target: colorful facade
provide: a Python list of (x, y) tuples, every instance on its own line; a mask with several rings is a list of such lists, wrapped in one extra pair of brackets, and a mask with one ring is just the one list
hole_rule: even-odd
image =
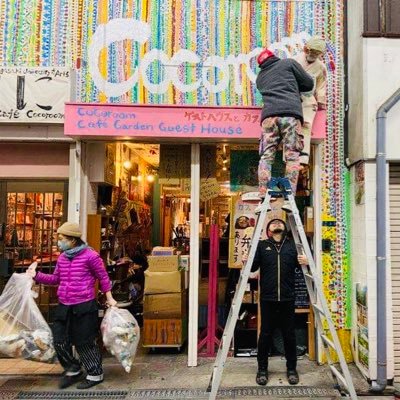
[[(332, 242), (322, 256), (322, 267), (325, 290), (328, 299), (335, 302), (334, 319), (339, 329), (348, 330), (351, 324), (351, 292), (349, 234), (349, 174), (343, 162), (344, 144), (344, 121), (343, 0), (292, 1), (188, 0), (184, 2), (177, 0), (3, 0), (0, 5), (0, 68), (16, 66), (49, 66), (68, 67), (76, 71), (75, 89), (76, 101), (84, 102), (226, 106), (256, 106), (261, 104), (254, 83), (257, 71), (255, 57), (268, 44), (280, 57), (289, 57), (301, 50), (306, 39), (317, 33), (326, 39), (328, 46), (325, 62), (328, 70), (328, 113), (327, 138), (323, 145), (322, 159), (318, 161), (322, 168), (322, 238)], [(343, 332), (345, 342), (349, 343), (349, 335)]]

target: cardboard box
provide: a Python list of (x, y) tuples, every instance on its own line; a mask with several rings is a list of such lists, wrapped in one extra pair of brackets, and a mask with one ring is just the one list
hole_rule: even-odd
[[(208, 278), (201, 278), (200, 282), (199, 283), (199, 305), (207, 305), (208, 303)], [(221, 305), (225, 304), (225, 297), (227, 285), (227, 278), (218, 278), (218, 285), (217, 292), (218, 304)]]
[(148, 258), (148, 262), (149, 266), (148, 271), (155, 272), (173, 272), (178, 271), (179, 267), (179, 256), (175, 255), (171, 255), (173, 256), (149, 256)]
[(178, 319), (186, 316), (187, 312), (187, 293), (188, 292), (184, 291), (179, 293), (157, 294), (150, 294), (144, 296), (143, 307), (143, 317), (146, 319)]
[(144, 347), (161, 347), (166, 346), (181, 347), (187, 338), (187, 318), (182, 319), (157, 319), (153, 320), (149, 319), (144, 319), (143, 329), (142, 334)]
[(145, 294), (153, 294), (178, 293), (183, 291), (185, 282), (183, 273), (178, 271), (172, 272), (155, 272), (147, 270), (145, 272), (145, 286), (144, 290)]

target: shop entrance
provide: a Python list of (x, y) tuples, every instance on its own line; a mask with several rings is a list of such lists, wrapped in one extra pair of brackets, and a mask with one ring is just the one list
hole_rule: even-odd
[[(101, 253), (114, 284), (113, 291), (114, 297), (134, 314), (142, 328), (142, 351), (161, 352), (172, 348), (185, 352), (188, 337), (189, 303), (195, 304), (198, 316), (196, 341), (200, 342), (204, 336), (209, 314), (210, 248), (210, 231), (217, 227), (219, 246), (217, 265), (217, 290), (215, 313), (219, 327), (223, 328), (240, 271), (242, 257), (247, 250), (255, 220), (254, 209), (242, 207), (241, 193), (257, 190), (258, 149), (256, 144), (217, 143), (200, 145), (200, 154), (198, 238), (198, 260), (190, 260), (190, 246), (197, 234), (190, 231), (193, 216), (191, 192), (191, 145), (115, 142), (106, 144), (97, 142), (88, 145), (89, 177), (93, 198), (88, 218), (88, 243)], [(258, 282), (251, 282), (243, 304), (234, 338), (232, 354), (237, 357), (256, 356), (258, 321)], [(301, 271), (297, 284), (297, 327), (299, 356), (307, 353), (314, 359), (313, 325)], [(314, 169), (310, 167), (301, 171), (297, 194), (297, 205), (304, 218), (305, 229), (312, 243), (313, 233), (313, 187)], [(189, 270), (198, 264), (198, 298), (190, 300)], [(282, 154), (278, 153), (273, 173), (276, 177), (285, 173)], [(283, 350), (281, 338), (277, 335), (274, 352), (279, 355)], [(279, 204), (270, 216), (282, 216)], [(197, 349), (197, 342), (191, 345)]]

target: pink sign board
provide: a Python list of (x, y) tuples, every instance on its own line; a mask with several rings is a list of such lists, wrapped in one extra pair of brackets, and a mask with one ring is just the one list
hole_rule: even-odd
[(91, 104), (75, 104), (67, 103), (65, 110), (65, 122), (64, 127), (65, 135), (84, 137), (90, 136), (99, 137), (118, 137), (122, 138), (133, 137), (175, 138), (196, 139), (206, 138), (221, 139), (258, 139), (260, 134), (260, 108), (204, 107), (137, 105)]
[(216, 140), (227, 139), (259, 139), (261, 130), (260, 123), (261, 108), (255, 107), (227, 107), (140, 105), (99, 104), (83, 103), (67, 103), (65, 107), (65, 116), (64, 131), (66, 136), (101, 138), (118, 138), (125, 139), (131, 137), (182, 139), (212, 139)]

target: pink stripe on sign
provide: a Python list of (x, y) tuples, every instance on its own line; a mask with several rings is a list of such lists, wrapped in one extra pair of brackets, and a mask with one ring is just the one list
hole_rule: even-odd
[(172, 138), (199, 139), (204, 138), (227, 139), (258, 139), (260, 135), (260, 108), (238, 107), (207, 107), (143, 105), (86, 104), (67, 103), (65, 109), (65, 116), (64, 131), (66, 136), (85, 137), (89, 136), (122, 138), (131, 137), (164, 138)]

